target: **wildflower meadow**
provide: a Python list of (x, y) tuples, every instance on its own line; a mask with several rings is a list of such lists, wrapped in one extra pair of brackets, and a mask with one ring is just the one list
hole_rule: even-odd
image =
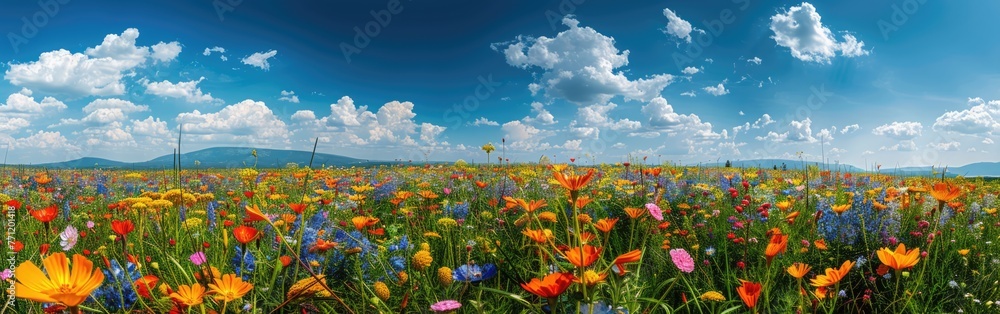
[(951, 176), (945, 170), (933, 176), (905, 177), (875, 172), (851, 173), (814, 165), (805, 170), (699, 167), (646, 163), (644, 158), (618, 164), (399, 164), (365, 167), (316, 167), (140, 170), (95, 168), (66, 170), (8, 167), (1, 173), (3, 210), (8, 226), (3, 277), (9, 294), (3, 313), (754, 313), (984, 313), (1000, 311), (1000, 254), (999, 181)]

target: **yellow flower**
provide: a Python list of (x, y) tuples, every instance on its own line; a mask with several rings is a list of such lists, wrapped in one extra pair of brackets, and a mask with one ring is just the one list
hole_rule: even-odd
[(322, 297), (329, 297), (330, 295), (329, 291), (324, 286), (326, 285), (325, 276), (326, 275), (320, 274), (315, 277), (309, 276), (298, 281), (290, 287), (286, 295), (287, 300), (300, 297), (309, 297), (313, 296)]
[(716, 291), (710, 291), (703, 293), (700, 297), (701, 300), (706, 301), (712, 301), (721, 302), (726, 300), (725, 298), (720, 292)]
[(216, 300), (227, 302), (230, 302), (240, 298), (252, 290), (253, 285), (247, 282), (245, 282), (239, 277), (234, 274), (227, 274), (216, 280), (211, 284), (209, 284), (209, 287), (214, 294)]
[(963, 256), (965, 256), (971, 251), (968, 249), (961, 249), (957, 251), (959, 252), (958, 253)]
[(539, 214), (538, 217), (539, 220), (545, 222), (551, 222), (553, 223), (557, 221), (557, 217), (555, 213), (549, 212), (546, 211)]
[(390, 297), (391, 292), (386, 284), (381, 281), (378, 281), (373, 284), (373, 288), (376, 296), (383, 301), (387, 301)]
[(583, 213), (577, 216), (578, 221), (583, 224), (587, 224), (591, 223), (592, 219), (592, 218), (589, 214)]
[(439, 282), (444, 286), (449, 286), (453, 282), (452, 269), (446, 267), (440, 267), (437, 272), (437, 278)]
[(398, 280), (397, 278), (397, 283), (398, 285), (402, 285), (405, 284), (408, 280), (408, 274), (404, 271), (399, 271), (397, 274)]
[(437, 222), (438, 225), (447, 228), (453, 227), (457, 226), (457, 222), (456, 220), (451, 218), (446, 217), (444, 218), (440, 218)]
[(203, 303), (203, 300), (206, 290), (200, 283), (196, 283), (190, 286), (186, 285), (180, 285), (176, 292), (170, 294), (169, 296), (173, 299), (188, 306), (195, 306)]
[(414, 268), (418, 270), (422, 270), (430, 266), (433, 260), (433, 258), (430, 253), (430, 252), (425, 250), (421, 250), (413, 255), (412, 261)]
[(422, 235), (425, 237), (432, 238), (441, 238), (441, 236), (439, 233), (435, 232), (426, 232)]
[(588, 270), (584, 272), (582, 277), (575, 280), (576, 282), (581, 283), (587, 286), (587, 287), (591, 287), (597, 284), (604, 282), (607, 275), (607, 273), (599, 274), (592, 270)]
[(73, 308), (81, 304), (90, 296), (91, 292), (100, 286), (104, 279), (103, 272), (95, 270), (92, 262), (82, 255), (74, 254), (72, 263), (73, 267), (71, 272), (69, 260), (63, 252), (58, 252), (47, 257), (42, 261), (46, 274), (31, 261), (22, 262), (15, 270), (15, 277), (18, 281), (15, 285), (14, 296), (38, 302), (51, 303), (58, 303)]

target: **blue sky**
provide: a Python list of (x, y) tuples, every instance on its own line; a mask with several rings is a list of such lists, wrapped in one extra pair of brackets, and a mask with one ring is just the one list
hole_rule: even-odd
[(960, 165), (996, 159), (1000, 132), (1000, 37), (992, 36), (992, 13), (1000, 9), (1000, 3), (922, 0), (821, 2), (736, 0), (695, 2), (581, 0), (477, 3), (462, 1), (347, 1), (319, 4), (226, 0), (190, 2), (45, 0), (8, 4), (0, 15), (0, 27), (8, 40), (0, 45), (4, 75), (0, 87), (0, 144), (9, 148), (8, 163), (39, 163), (91, 156), (137, 162), (172, 152), (180, 125), (184, 125), (184, 151), (216, 146), (235, 146), (308, 150), (316, 137), (322, 152), (375, 160), (486, 160), (479, 147), (490, 141), (500, 149), (502, 138), (511, 161), (536, 161), (543, 155), (561, 162), (571, 158), (615, 163), (633, 158), (688, 163), (774, 158), (821, 160), (864, 166)]

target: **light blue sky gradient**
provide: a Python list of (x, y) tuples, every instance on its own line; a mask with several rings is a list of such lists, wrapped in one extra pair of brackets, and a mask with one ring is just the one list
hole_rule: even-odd
[(352, 1), (318, 4), (221, 0), (195, 3), (46, 0), (8, 4), (0, 14), (0, 29), (8, 40), (0, 48), (4, 79), (0, 86), (0, 143), (9, 147), (8, 163), (41, 163), (90, 156), (137, 162), (172, 152), (180, 124), (184, 125), (185, 151), (214, 146), (237, 146), (307, 150), (318, 136), (322, 152), (375, 160), (485, 160), (480, 145), (505, 141), (506, 155), (513, 161), (534, 161), (544, 154), (563, 163), (572, 157), (599, 162), (618, 162), (648, 156), (650, 162), (671, 160), (689, 164), (720, 159), (803, 158), (865, 166), (961, 165), (981, 161), (995, 161), (1000, 145), (1000, 37), (994, 36), (993, 17), (1000, 3), (975, 1), (866, 1), (816, 2), (738, 0), (690, 2), (577, 0), (476, 3), (461, 1)]

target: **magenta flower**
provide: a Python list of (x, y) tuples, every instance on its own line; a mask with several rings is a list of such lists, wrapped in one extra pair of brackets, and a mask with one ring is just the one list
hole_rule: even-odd
[(458, 309), (462, 306), (458, 301), (452, 300), (444, 300), (431, 305), (430, 309), (436, 313), (451, 313)]
[(191, 255), (189, 259), (197, 266), (201, 266), (203, 264), (207, 261), (207, 259), (204, 252), (202, 250)]
[(450, 195), (451, 191), (451, 189), (449, 188), (445, 188), (444, 187), (443, 192), (446, 195)]
[(693, 272), (695, 265), (694, 261), (690, 255), (686, 250), (682, 248), (674, 249), (669, 251), (672, 261), (678, 269), (685, 273), (689, 273)]
[(11, 278), (13, 278), (13, 271), (8, 268), (9, 269), (5, 269), (1, 272), (0, 273), (0, 280), (4, 280), (5, 281)]
[(651, 216), (655, 219), (662, 222), (663, 218), (662, 211), (656, 204), (652, 203), (647, 203), (645, 206)]

